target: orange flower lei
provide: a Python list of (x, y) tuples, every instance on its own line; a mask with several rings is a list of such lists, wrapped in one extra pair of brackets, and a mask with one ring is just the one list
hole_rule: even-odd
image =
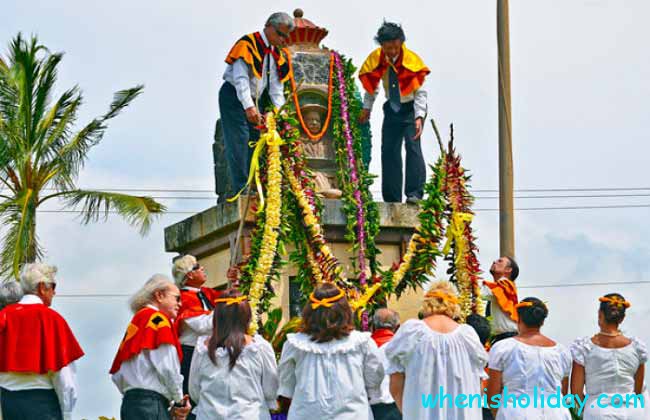
[(608, 297), (604, 296), (599, 298), (600, 303), (601, 302), (606, 302), (611, 304), (614, 306), (629, 308), (632, 305), (627, 301), (622, 299), (616, 296)]
[(247, 299), (247, 296), (243, 295), (243, 296), (232, 298), (218, 298), (214, 300), (214, 303), (224, 303), (227, 305), (238, 304), (242, 302)]
[(453, 304), (457, 304), (459, 303), (458, 298), (454, 296), (438, 290), (434, 291), (430, 291), (425, 294), (425, 298), (437, 298), (442, 300)]
[[(323, 137), (328, 128), (331, 117), (332, 109), (333, 74), (334, 59), (332, 54), (330, 53), (329, 77), (328, 88), (328, 95), (327, 116), (320, 132), (313, 135), (307, 127), (302, 114), (297, 94), (297, 90), (294, 78), (290, 77), (293, 100), (295, 105), (296, 115), (305, 133), (311, 140), (316, 141)], [(290, 57), (288, 61), (291, 61)]]
[(309, 297), (311, 304), (312, 309), (316, 309), (321, 306), (328, 307), (332, 307), (333, 303), (345, 297), (345, 292), (339, 288), (339, 294), (328, 298), (317, 299), (312, 291)]

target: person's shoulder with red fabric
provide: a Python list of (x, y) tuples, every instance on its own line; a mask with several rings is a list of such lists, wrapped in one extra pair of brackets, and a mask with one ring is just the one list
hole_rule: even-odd
[(209, 314), (213, 309), (215, 299), (220, 297), (222, 292), (202, 286), (207, 282), (207, 276), (204, 268), (200, 265), (195, 257), (191, 255), (184, 255), (174, 259), (173, 264), (172, 273), (175, 283), (181, 290), (181, 306), (176, 321), (180, 333), (183, 325), (181, 321), (198, 316)]

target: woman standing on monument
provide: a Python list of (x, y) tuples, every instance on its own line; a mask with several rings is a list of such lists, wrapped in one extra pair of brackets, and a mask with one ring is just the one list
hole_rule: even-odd
[[(584, 420), (611, 418), (633, 420), (647, 419), (640, 403), (642, 401), (647, 405), (650, 401), (638, 399), (643, 391), (645, 364), (647, 357), (646, 345), (637, 338), (624, 336), (619, 328), (630, 305), (623, 296), (617, 293), (611, 293), (599, 298), (598, 324), (600, 331), (592, 337), (579, 338), (572, 345), (573, 367), (571, 377), (571, 392), (583, 398), (586, 392), (590, 397), (584, 406)], [(625, 399), (620, 407), (613, 394), (619, 394)], [(607, 395), (606, 399), (600, 397), (601, 393)], [(643, 396), (648, 397), (646, 392)]]
[(191, 361), (189, 388), (190, 396), (197, 404), (194, 414), (198, 420), (266, 420), (271, 418), (269, 409), (275, 409), (278, 383), (275, 354), (270, 344), (259, 335), (251, 336), (247, 334), (251, 319), (251, 308), (246, 296), (234, 289), (229, 289), (224, 292), (222, 297), (215, 300), (212, 336), (199, 338)]
[(389, 343), (384, 346), (388, 365), (387, 373), (390, 374), (390, 389), (394, 399), (401, 411), (404, 419), (417, 419), (421, 420), (448, 419), (482, 420), (482, 411), (480, 405), (475, 403), (466, 408), (457, 407), (450, 401), (427, 400), (427, 397), (442, 397), (440, 389), (452, 399), (459, 395), (481, 394), (480, 378), (485, 376), (484, 368), (487, 361), (487, 355), (474, 329), (467, 324), (458, 324), (454, 319), (460, 318), (460, 308), (457, 298), (457, 293), (452, 284), (446, 281), (440, 281), (433, 284), (425, 295), (422, 311), (424, 315), (423, 320), (409, 320), (403, 324)]
[(305, 307), (302, 314), (303, 321), (302, 332), (288, 335), (282, 351), (279, 367), (280, 387), (277, 394), (292, 400), (288, 415), (288, 420), (309, 419), (366, 420), (372, 419), (368, 397), (380, 395), (380, 387), (384, 374), (376, 345), (368, 333), (353, 330), (353, 313), (343, 291), (333, 284), (325, 283), (317, 287), (310, 296), (310, 301)]

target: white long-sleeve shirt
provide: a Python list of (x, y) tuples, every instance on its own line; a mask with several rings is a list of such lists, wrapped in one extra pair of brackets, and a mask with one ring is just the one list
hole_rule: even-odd
[[(73, 410), (77, 400), (76, 375), (76, 370), (75, 363), (72, 362), (56, 372), (49, 372), (45, 374), (21, 373), (0, 373), (0, 387), (12, 391), (17, 391), (39, 389), (53, 389), (57, 395), (63, 416), (65, 420), (71, 420)], [(21, 304), (43, 304), (43, 301), (38, 296), (31, 294), (27, 294), (18, 302)]]
[[(235, 87), (239, 100), (244, 110), (256, 105), (254, 100), (259, 99), (262, 93), (267, 86), (267, 83), (270, 79), (270, 85), (268, 90), (271, 101), (275, 107), (280, 108), (285, 102), (284, 91), (284, 87), (277, 74), (277, 66), (275, 60), (271, 54), (267, 54), (263, 60), (263, 70), (261, 79), (256, 78), (250, 66), (242, 59), (237, 59), (233, 64), (228, 64), (224, 73), (223, 79), (231, 84)], [(261, 37), (266, 45), (270, 45), (264, 31), (260, 31)], [(266, 76), (268, 71), (269, 77)]]
[[(181, 326), (179, 339), (181, 344), (194, 347), (199, 337), (202, 336), (211, 334), (213, 322), (213, 311), (208, 314), (200, 315), (193, 317), (184, 319)], [(199, 292), (200, 288), (185, 286), (182, 290), (195, 292)]]
[[(112, 379), (119, 391), (123, 394), (132, 389), (145, 389), (159, 393), (171, 401), (181, 401), (183, 394), (182, 386), (184, 377), (180, 374), (180, 360), (175, 346), (168, 344), (164, 344), (153, 350), (143, 350), (137, 355), (123, 363), (118, 371), (112, 375)], [(147, 305), (153, 309), (160, 310), (152, 305)]]
[[(416, 91), (411, 93), (408, 95), (400, 95), (400, 103), (405, 103), (414, 101), (414, 108), (415, 118), (425, 118), (427, 113), (427, 93), (421, 85)], [(363, 104), (363, 108), (371, 111), (379, 91), (379, 87), (378, 85), (375, 91), (372, 95), (366, 91), (364, 93)], [(386, 71), (382, 77), (382, 81), (386, 98), (389, 99), (388, 76), (389, 71)], [(397, 60), (396, 58), (393, 62)]]

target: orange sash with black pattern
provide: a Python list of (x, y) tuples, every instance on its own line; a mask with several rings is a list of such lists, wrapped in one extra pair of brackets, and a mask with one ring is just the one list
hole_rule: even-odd
[(151, 350), (156, 349), (162, 345), (167, 344), (173, 345), (177, 350), (179, 358), (179, 364), (182, 359), (182, 353), (181, 346), (173, 325), (167, 316), (157, 310), (146, 307), (136, 313), (128, 326), (110, 370), (110, 374), (116, 373), (124, 362), (136, 356), (143, 350)]
[(239, 59), (243, 59), (250, 67), (255, 77), (261, 80), (263, 72), (263, 60), (266, 55), (272, 55), (276, 63), (279, 80), (283, 83), (291, 78), (292, 72), (290, 61), (287, 57), (291, 53), (285, 48), (280, 50), (273, 46), (267, 46), (258, 31), (244, 36), (237, 41), (228, 54), (225, 60), (226, 63), (232, 64)]

